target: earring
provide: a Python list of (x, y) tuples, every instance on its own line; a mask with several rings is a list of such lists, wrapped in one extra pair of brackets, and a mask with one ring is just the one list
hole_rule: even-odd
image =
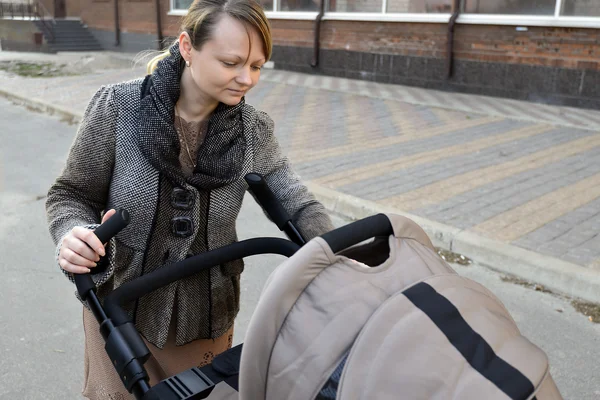
[(189, 60), (186, 60), (185, 63), (187, 67), (190, 67), (190, 64)]

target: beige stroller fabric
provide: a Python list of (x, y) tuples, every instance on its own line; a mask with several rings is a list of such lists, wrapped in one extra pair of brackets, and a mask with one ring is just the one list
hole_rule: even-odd
[[(395, 234), (353, 247), (335, 255), (322, 237), (313, 239), (276, 269), (267, 282), (249, 326), (242, 353), (239, 380), (239, 397), (244, 400), (373, 399), (524, 399), (553, 400), (562, 398), (549, 373), (548, 361), (545, 353), (521, 335), (513, 319), (499, 300), (483, 286), (459, 275), (439, 257), (425, 232), (411, 220), (397, 215), (388, 215)], [(337, 380), (331, 377), (341, 373)]]

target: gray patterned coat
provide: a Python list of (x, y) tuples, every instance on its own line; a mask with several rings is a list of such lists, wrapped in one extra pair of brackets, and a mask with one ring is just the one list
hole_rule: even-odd
[[(102, 213), (112, 208), (124, 208), (131, 214), (131, 223), (110, 242), (107, 253), (108, 265), (103, 273), (93, 273), (100, 297), (121, 284), (163, 265), (179, 261), (190, 255), (221, 247), (237, 240), (235, 224), (247, 186), (242, 176), (250, 172), (262, 174), (305, 236), (311, 238), (332, 229), (331, 222), (324, 209), (306, 189), (281, 153), (273, 131), (273, 122), (266, 114), (244, 104), (242, 111), (243, 129), (246, 145), (241, 178), (227, 185), (210, 190), (200, 190), (186, 183), (184, 188), (193, 198), (191, 209), (183, 210), (172, 205), (173, 184), (143, 156), (135, 137), (140, 118), (140, 99), (142, 79), (100, 88), (90, 101), (62, 172), (50, 189), (46, 204), (49, 229), (58, 250), (63, 237), (75, 226), (92, 227), (100, 222)], [(239, 277), (244, 265), (242, 260), (214, 268), (156, 291), (125, 307), (146, 339), (161, 348), (167, 339), (171, 318), (176, 316), (176, 343), (181, 345), (196, 339), (219, 337), (230, 328), (239, 309)], [(193, 233), (186, 237), (176, 235), (172, 230), (173, 217), (188, 217), (192, 222)]]

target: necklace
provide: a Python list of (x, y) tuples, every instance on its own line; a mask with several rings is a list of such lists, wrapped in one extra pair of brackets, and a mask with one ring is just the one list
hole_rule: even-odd
[(184, 123), (183, 123), (178, 109), (176, 104), (175, 108), (179, 123), (183, 140), (186, 150), (188, 157), (193, 168), (194, 170), (196, 167), (197, 163), (192, 156), (190, 150), (187, 140), (186, 136), (187, 136), (186, 128), (184, 127)]

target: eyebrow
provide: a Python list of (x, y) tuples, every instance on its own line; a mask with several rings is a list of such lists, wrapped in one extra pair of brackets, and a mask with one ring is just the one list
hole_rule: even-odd
[[(242, 57), (238, 55), (229, 53), (218, 53), (218, 55), (222, 56), (226, 56), (235, 58), (241, 61), (245, 61), (246, 60)], [(266, 62), (266, 60), (264, 57), (254, 61), (257, 62)]]

